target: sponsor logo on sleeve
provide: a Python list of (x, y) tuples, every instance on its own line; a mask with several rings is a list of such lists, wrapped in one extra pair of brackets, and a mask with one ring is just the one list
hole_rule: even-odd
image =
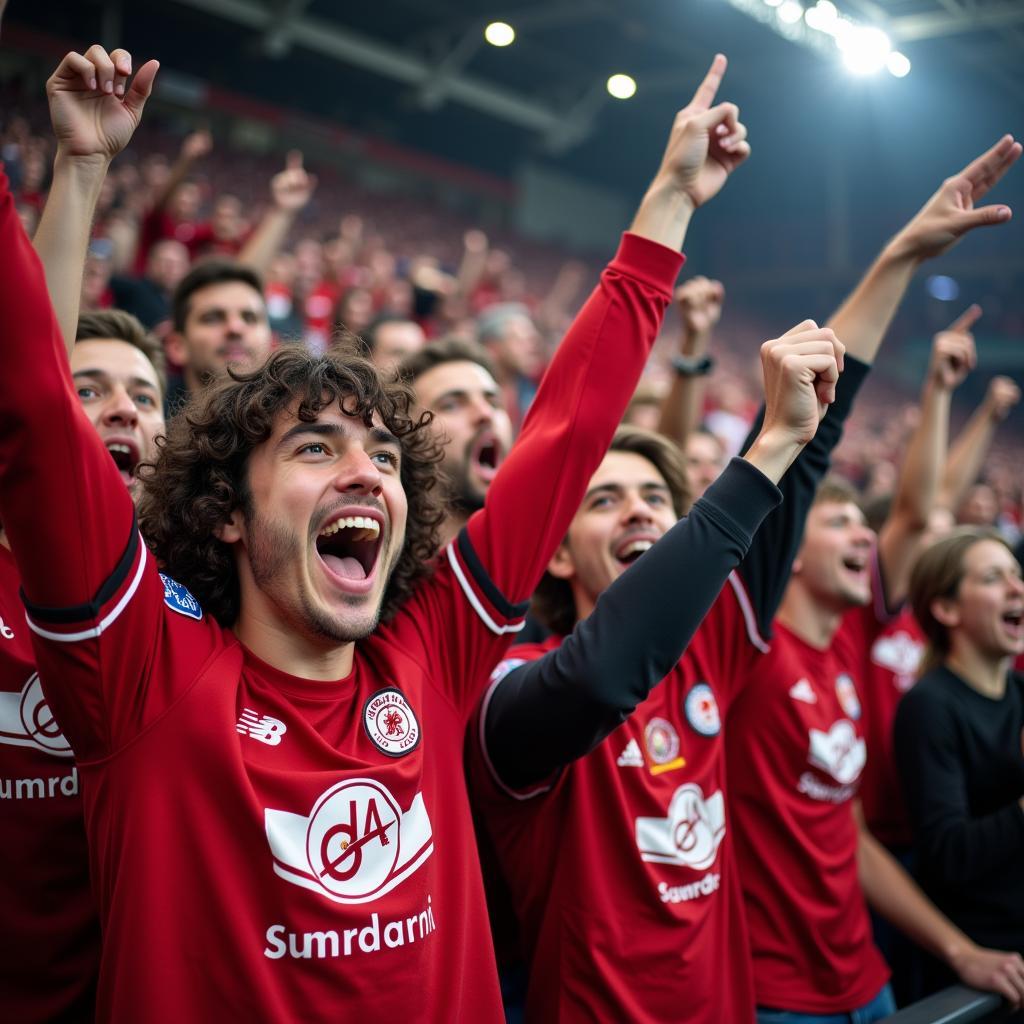
[(855, 721), (860, 719), (862, 709), (853, 679), (847, 674), (843, 673), (836, 678), (836, 693), (841, 706), (847, 717)]
[(38, 674), (34, 673), (25, 683), (20, 693), (0, 693), (0, 744), (32, 747), (58, 757), (74, 757), (72, 749), (55, 720), (49, 705), (44, 697)]
[(859, 778), (866, 762), (866, 748), (864, 740), (857, 735), (853, 724), (844, 718), (833, 724), (827, 733), (811, 728), (808, 759), (811, 765), (823, 771), (842, 786), (849, 786)]
[(203, 613), (199, 603), (185, 587), (161, 572), (160, 576), (163, 583), (165, 604), (172, 610), (182, 615), (198, 621), (202, 619)]
[(354, 778), (335, 784), (321, 795), (308, 816), (270, 808), (265, 809), (265, 829), (274, 860), (274, 872), (293, 884), (306, 888), (340, 904), (359, 904), (376, 900), (395, 888), (420, 867), (433, 852), (432, 827), (420, 792), (404, 812), (386, 786), (370, 778)]
[(713, 864), (726, 831), (723, 793), (717, 791), (705, 800), (701, 786), (687, 782), (673, 793), (666, 818), (636, 818), (636, 841), (643, 861), (680, 865), (699, 870), (706, 869)]
[(684, 701), (684, 708), (686, 719), (694, 730), (701, 736), (710, 737), (717, 735), (721, 728), (721, 723), (719, 709), (712, 689), (707, 682), (699, 682), (690, 689)]
[(421, 736), (420, 727), (415, 714), (402, 692), (396, 688), (387, 688), (376, 692), (367, 699), (363, 709), (363, 724), (368, 737), (381, 752), (391, 757), (400, 757), (409, 753), (418, 746)]
[(258, 712), (245, 707), (242, 712), (236, 725), (236, 731), (269, 746), (275, 746), (280, 745), (283, 736), (287, 731), (287, 726), (280, 720), (267, 715), (260, 716)]

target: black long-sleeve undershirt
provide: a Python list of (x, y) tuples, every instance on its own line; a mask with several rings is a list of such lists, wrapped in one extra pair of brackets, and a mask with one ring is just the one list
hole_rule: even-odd
[[(521, 789), (544, 779), (591, 750), (624, 721), (676, 664), (731, 572), (738, 564), (763, 636), (767, 636), (800, 544), (804, 522), (856, 394), (871, 367), (849, 357), (833, 403), (813, 438), (776, 487), (755, 468), (736, 458), (683, 519), (602, 594), (593, 611), (556, 650), (509, 673), (494, 690), (486, 707), (485, 734), (489, 759), (500, 780), (510, 788)], [(745, 452), (760, 431), (763, 409), (744, 445)]]
[(486, 733), (489, 758), (502, 781), (515, 789), (533, 783), (590, 751), (622, 722), (676, 664), (725, 583), (748, 550), (755, 531), (781, 499), (780, 490), (750, 464), (735, 458), (685, 517), (601, 594), (593, 611), (556, 650), (511, 672), (496, 688), (487, 707)]

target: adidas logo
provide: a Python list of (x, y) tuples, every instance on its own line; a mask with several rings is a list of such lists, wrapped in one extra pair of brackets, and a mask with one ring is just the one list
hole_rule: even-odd
[(809, 681), (805, 678), (802, 678), (792, 686), (787, 693), (794, 699), (809, 704), (817, 704), (817, 697)]
[(619, 756), (616, 763), (620, 767), (643, 767), (644, 763), (644, 759), (636, 739), (630, 739), (624, 750)]

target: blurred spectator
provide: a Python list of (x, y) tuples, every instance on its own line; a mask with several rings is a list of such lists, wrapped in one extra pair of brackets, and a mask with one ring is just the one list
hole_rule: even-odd
[(478, 339), (487, 351), (496, 369), (498, 381), (504, 391), (506, 407), (515, 426), (519, 426), (536, 392), (539, 378), (543, 370), (543, 359), (539, 335), (527, 308), (519, 303), (504, 303), (487, 308), (480, 314)]
[(385, 314), (374, 320), (361, 335), (370, 357), (382, 370), (389, 372), (397, 368), (399, 364), (423, 348), (426, 341), (423, 330), (417, 323), (399, 316)]
[(165, 334), (171, 311), (171, 300), (174, 292), (189, 270), (189, 256), (187, 248), (180, 242), (172, 239), (164, 239), (154, 245), (150, 251), (145, 275), (140, 277), (120, 275), (112, 277), (110, 283), (114, 305), (136, 316), (147, 329), (155, 330), (159, 337)]

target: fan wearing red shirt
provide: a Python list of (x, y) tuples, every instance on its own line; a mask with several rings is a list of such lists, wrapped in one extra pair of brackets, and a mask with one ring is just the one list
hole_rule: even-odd
[[(4, 841), (0, 858), (0, 1002), (4, 1019), (29, 1024), (59, 1020), (87, 1021), (93, 1017), (100, 953), (99, 920), (90, 884), (80, 780), (73, 751), (44, 696), (19, 593), (21, 580), (5, 533), (0, 527), (0, 799), (5, 800)], [(36, 239), (54, 299), (61, 311), (61, 332), (69, 342), (70, 370), (84, 415), (128, 483), (133, 484), (135, 465), (156, 455), (155, 439), (164, 427), (162, 350), (134, 318), (116, 310), (78, 316), (80, 285), (95, 201), (106, 172), (92, 160), (100, 143), (79, 91), (81, 68), (122, 61), (128, 54), (94, 47), (87, 56), (64, 60), (46, 85), (54, 130), (63, 143)], [(116, 124), (116, 148), (124, 148), (135, 125)], [(147, 75), (140, 75), (139, 102), (143, 102)]]
[[(370, 1018), (500, 1020), (501, 1009), (462, 767), (464, 730), (487, 677), (522, 620), (526, 600), (562, 536), (632, 394), (657, 332), (681, 263), (678, 250), (694, 207), (722, 186), (728, 161), (746, 149), (734, 106), (678, 119), (663, 162), (612, 262), (560, 346), (518, 440), (490, 487), (485, 505), (435, 561), (430, 560), (442, 511), (433, 491), (438, 451), (425, 419), (411, 418), (411, 393), (358, 357), (282, 349), (261, 368), (211, 385), (173, 423), (144, 491), (138, 519), (153, 549), (143, 543), (117, 469), (80, 411), (38, 264), (0, 178), (0, 244), (6, 256), (0, 303), (8, 329), (0, 337), (0, 511), (22, 579), (28, 622), (47, 698), (79, 758), (93, 881), (104, 935), (97, 1011), (102, 1020), (193, 1021)], [(97, 117), (138, 116), (142, 99), (134, 82), (125, 93), (97, 96)]]
[[(915, 539), (926, 524), (895, 516), (883, 531), (878, 545), (885, 584), (871, 588), (872, 536), (849, 490), (830, 484), (818, 493), (779, 613), (772, 647), (753, 662), (750, 679), (727, 721), (728, 794), (750, 936), (760, 1020), (845, 1020), (856, 1011), (862, 1021), (879, 1020), (893, 1009), (887, 968), (873, 945), (864, 897), (896, 926), (946, 960), (966, 982), (993, 989), (1008, 955), (980, 949), (934, 909), (886, 850), (863, 827), (853, 802), (866, 757), (862, 698), (869, 651), (885, 620), (884, 605), (903, 600)], [(874, 291), (881, 321), (887, 322), (920, 260), (947, 250), (970, 226), (1007, 220), (1010, 212), (1000, 207), (969, 209), (1020, 155), (1021, 147), (1007, 136), (958, 175), (948, 179), (917, 216), (891, 241), (833, 324), (838, 333), (851, 308)], [(967, 367), (957, 365), (957, 354), (936, 348), (930, 370), (935, 400), (948, 403), (948, 393)]]

